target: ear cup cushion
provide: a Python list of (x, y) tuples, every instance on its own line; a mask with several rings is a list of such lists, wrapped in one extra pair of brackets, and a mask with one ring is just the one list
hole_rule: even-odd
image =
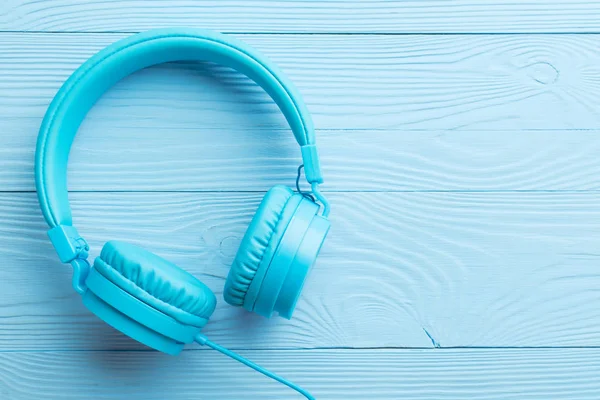
[(100, 255), (94, 262), (94, 268), (106, 278), (141, 301), (168, 315), (181, 323), (200, 327), (204, 325), (213, 312), (216, 306), (216, 298), (210, 289), (192, 275), (164, 259), (148, 251), (133, 245), (117, 241), (110, 241), (105, 244)]
[(243, 238), (227, 278), (223, 295), (226, 302), (235, 306), (242, 306), (249, 287), (262, 261), (266, 251), (272, 244), (274, 234), (286, 206), (295, 193), (286, 186), (278, 185), (268, 191), (260, 204)]

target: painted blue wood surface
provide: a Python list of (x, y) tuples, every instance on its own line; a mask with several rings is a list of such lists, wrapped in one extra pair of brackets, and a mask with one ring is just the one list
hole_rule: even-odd
[[(11, 0), (0, 3), (0, 352), (0, 399), (294, 399), (294, 393), (209, 350), (189, 349), (176, 358), (154, 353), (111, 329), (86, 311), (70, 287), (70, 270), (59, 263), (46, 237), (33, 186), (33, 155), (38, 126), (54, 93), (70, 73), (94, 52), (129, 33), (153, 27), (189, 25), (230, 32), (261, 50), (281, 66), (301, 90), (314, 116), (332, 210), (333, 230), (313, 271), (293, 321), (263, 319), (220, 303), (205, 334), (309, 388), (319, 399), (600, 399), (600, 336), (600, 2), (595, 0), (381, 1), (166, 1), (45, 1)], [(283, 119), (264, 93), (244, 77), (223, 67), (180, 63), (150, 68), (124, 80), (102, 98), (86, 119), (75, 142), (68, 174), (74, 217), (96, 256), (104, 240), (119, 239), (135, 242), (171, 260), (202, 279), (221, 298), (223, 283), (241, 237), (264, 191), (276, 183), (293, 184), (299, 153)]]

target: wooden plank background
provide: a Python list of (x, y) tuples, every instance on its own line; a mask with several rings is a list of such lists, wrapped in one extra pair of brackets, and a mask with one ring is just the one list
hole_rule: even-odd
[(247, 1), (239, 0), (203, 1), (191, 0), (111, 0), (99, 1), (77, 0), (5, 0), (3, 5), (0, 22), (6, 31), (71, 32), (75, 31), (96, 32), (132, 32), (159, 27), (183, 25), (188, 26), (200, 26), (225, 32), (322, 33), (435, 33), (560, 32), (598, 32), (600, 25), (600, 6), (595, 0), (486, 0), (480, 1), (458, 0), (378, 0), (372, 1), (350, 0), (325, 0), (321, 1), (301, 0), (280, 1), (256, 0)]
[(115, 238), (140, 244), (195, 274), (217, 293), (219, 305), (205, 333), (217, 342), (234, 349), (306, 387), (320, 399), (600, 399), (600, 267), (600, 2), (543, 0), (427, 1), (136, 1), (10, 0), (0, 3), (0, 353), (0, 399), (294, 399), (296, 394), (213, 352), (191, 348), (176, 358), (154, 353), (118, 333), (90, 314), (70, 287), (70, 269), (59, 263), (47, 238), (33, 183), (33, 158), (38, 127), (51, 98), (71, 72), (96, 51), (132, 32), (163, 26), (194, 26), (227, 32), (251, 44), (277, 62), (300, 89), (314, 117), (326, 181), (323, 188), (332, 202), (332, 231), (306, 287), (293, 320), (265, 319), (226, 305), (221, 297), (224, 280), (246, 227), (264, 192), (275, 183), (293, 185), (300, 154), (284, 120), (264, 93), (239, 73), (211, 64), (176, 63), (147, 69), (121, 81), (100, 100), (79, 130), (69, 166), (69, 186), (75, 221), (97, 256), (104, 241)]

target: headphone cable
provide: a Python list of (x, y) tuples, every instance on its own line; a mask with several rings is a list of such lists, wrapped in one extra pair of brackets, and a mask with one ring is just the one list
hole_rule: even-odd
[(293, 383), (284, 379), (252, 362), (246, 359), (238, 354), (227, 349), (209, 340), (202, 334), (195, 335), (195, 341), (201, 345), (205, 345), (226, 355), (238, 361), (262, 374), (279, 382), (287, 386), (301, 394), (309, 400), (315, 400), (315, 398), (309, 393)]

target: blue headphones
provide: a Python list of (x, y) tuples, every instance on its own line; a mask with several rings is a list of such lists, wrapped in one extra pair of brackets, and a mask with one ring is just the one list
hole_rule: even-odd
[(266, 91), (281, 109), (300, 146), (306, 177), (311, 186), (311, 194), (292, 191), (289, 187), (277, 186), (267, 192), (246, 232), (225, 283), (224, 298), (228, 303), (268, 317), (275, 311), (290, 319), (309, 270), (316, 258), (329, 229), (329, 205), (317, 186), (323, 182), (315, 142), (314, 130), (310, 116), (298, 93), (278, 69), (254, 50), (234, 39), (214, 32), (191, 29), (158, 29), (135, 35), (117, 42), (99, 52), (78, 68), (59, 90), (47, 111), (41, 126), (37, 143), (35, 173), (37, 193), (42, 212), (50, 228), (48, 234), (62, 262), (73, 265), (73, 287), (81, 295), (87, 308), (110, 325), (143, 344), (169, 354), (178, 354), (185, 344), (195, 341), (220, 351), (312, 398), (307, 392), (208, 340), (199, 331), (208, 321), (216, 306), (216, 296), (202, 282), (170, 262), (139, 247), (118, 241), (107, 241), (92, 267), (87, 259), (89, 246), (73, 226), (67, 188), (67, 164), (69, 152), (77, 130), (84, 117), (101, 95), (119, 80), (138, 70), (161, 63), (176, 61), (211, 61), (231, 67), (251, 78)]

